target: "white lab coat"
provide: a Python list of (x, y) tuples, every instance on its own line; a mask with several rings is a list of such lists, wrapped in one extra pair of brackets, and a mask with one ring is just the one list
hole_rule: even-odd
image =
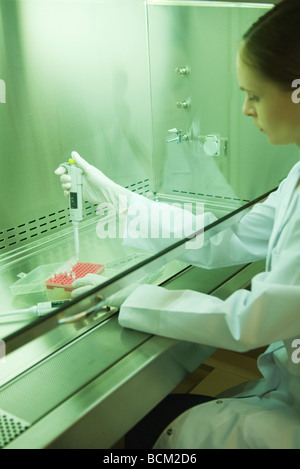
[(218, 399), (195, 407), (182, 414), (165, 430), (155, 445), (156, 449), (236, 448), (300, 448), (300, 337), (300, 161), (293, 168), (276, 192), (272, 193), (265, 202), (258, 204), (235, 225), (214, 237), (199, 251), (187, 251), (187, 257), (194, 256), (193, 265), (212, 267), (219, 267), (266, 258), (266, 271), (253, 277), (251, 290), (238, 290), (224, 301), (212, 296), (192, 291), (173, 291), (150, 285), (141, 285), (126, 299), (120, 310), (119, 321), (122, 326), (160, 335), (229, 349), (240, 352), (263, 346), (269, 346), (267, 350), (258, 360), (258, 366), (264, 378), (243, 394), (243, 398)]

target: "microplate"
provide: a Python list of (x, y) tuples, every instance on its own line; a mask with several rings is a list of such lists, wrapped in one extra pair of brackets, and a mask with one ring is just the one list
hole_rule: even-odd
[(104, 265), (100, 264), (95, 264), (89, 263), (77, 262), (72, 268), (69, 272), (65, 272), (53, 274), (50, 278), (47, 279), (45, 283), (47, 289), (60, 288), (70, 292), (73, 290), (72, 284), (76, 279), (84, 277), (87, 273), (101, 274), (104, 270)]

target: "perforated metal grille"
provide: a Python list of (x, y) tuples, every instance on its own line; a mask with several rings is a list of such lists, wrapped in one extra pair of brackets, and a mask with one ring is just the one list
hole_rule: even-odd
[(189, 196), (189, 195), (193, 196), (197, 196), (209, 198), (219, 199), (223, 201), (243, 202), (250, 202), (250, 200), (248, 199), (241, 199), (237, 197), (223, 196), (197, 192), (181, 190), (173, 189), (173, 193), (184, 196)]
[(26, 422), (10, 414), (5, 412), (0, 409), (0, 450), (6, 446), (10, 443), (28, 428), (30, 425)]
[[(35, 218), (4, 230), (0, 230), (0, 252), (8, 251), (20, 246), (44, 237), (66, 227), (70, 224), (69, 209), (67, 208), (58, 211)], [(84, 215), (86, 219), (90, 218), (95, 215), (96, 205), (91, 207), (91, 204), (85, 204), (84, 209)]]
[(133, 334), (118, 327), (118, 319), (115, 315), (111, 320), (96, 328), (89, 331), (85, 336), (84, 340), (78, 340), (71, 343), (35, 366), (0, 388), (0, 398), (1, 406), (13, 415), (17, 415), (27, 422), (33, 425), (52, 410), (72, 396), (119, 360), (146, 340), (145, 333), (138, 333)]
[[(0, 253), (13, 250), (18, 247), (45, 237), (69, 226), (71, 222), (69, 216), (69, 208), (59, 210), (58, 212), (53, 212), (21, 223), (16, 226), (10, 227), (6, 229), (0, 229)], [(146, 194), (149, 190), (149, 178), (130, 185), (126, 187), (133, 192), (136, 192), (140, 194)], [(96, 212), (97, 204), (93, 205), (85, 201), (84, 208), (84, 219), (87, 220), (95, 216)]]

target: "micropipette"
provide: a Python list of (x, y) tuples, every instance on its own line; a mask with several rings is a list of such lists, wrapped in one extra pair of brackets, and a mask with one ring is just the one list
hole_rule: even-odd
[(54, 301), (44, 302), (39, 303), (36, 305), (29, 308), (0, 313), (0, 318), (14, 315), (23, 314), (29, 314), (37, 316), (43, 316), (53, 311), (59, 307), (70, 302), (70, 300), (58, 300)]
[(70, 218), (73, 224), (74, 229), (75, 251), (76, 260), (78, 261), (79, 257), (79, 223), (83, 218), (82, 193), (82, 187), (83, 181), (82, 170), (78, 167), (73, 159), (69, 159), (69, 162), (62, 165), (66, 168), (68, 173), (71, 177), (71, 185), (69, 193), (69, 200)]

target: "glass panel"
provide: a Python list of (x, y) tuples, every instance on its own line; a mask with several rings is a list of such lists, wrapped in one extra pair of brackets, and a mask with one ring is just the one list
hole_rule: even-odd
[[(0, 317), (2, 336), (7, 346), (6, 350), (7, 354), (14, 352), (18, 347), (38, 338), (42, 338), (37, 345), (33, 343), (32, 350), (22, 358), (22, 364), (44, 358), (50, 351), (54, 351), (85, 332), (100, 322), (105, 320), (116, 312), (116, 308), (111, 308), (109, 312), (105, 307), (105, 299), (116, 293), (131, 286), (145, 283), (162, 284), (175, 274), (184, 271), (190, 264), (199, 266), (199, 253), (203, 244), (222, 231), (231, 228), (252, 207), (252, 202), (219, 219), (208, 216), (208, 212), (201, 217), (202, 227), (199, 223), (196, 232), (186, 230), (186, 237), (177, 240), (169, 238), (165, 238), (164, 247), (156, 252), (147, 254), (137, 247), (130, 257), (120, 257), (126, 252), (126, 244), (139, 245), (141, 241), (152, 244), (152, 248), (156, 243), (161, 247), (162, 240), (158, 238), (142, 240), (124, 239), (122, 244), (115, 243), (116, 250), (120, 256), (117, 262), (106, 265), (107, 271), (107, 280), (77, 298), (67, 305), (58, 308), (54, 311), (37, 319), (36, 316), (25, 315), (7, 316)], [(8, 295), (11, 285), (9, 281), (14, 271), (22, 266), (54, 266), (46, 263), (52, 258), (53, 249), (67, 250), (70, 239), (66, 237), (56, 242), (50, 241), (30, 255), (6, 265), (0, 272), (4, 297), (20, 308), (25, 308), (50, 299), (46, 289), (31, 293), (13, 294)], [(90, 244), (96, 230), (93, 224), (81, 237), (87, 236), (88, 248), (83, 251), (87, 254), (92, 249), (95, 255), (100, 240), (94, 238), (95, 244)], [(14, 368), (11, 364), (6, 370), (9, 376), (13, 373)], [(265, 199), (265, 195), (257, 199), (255, 202)], [(5, 380), (5, 373), (2, 367), (2, 376)], [(40, 277), (40, 286), (43, 283)], [(20, 361), (15, 365), (20, 366)], [(123, 247), (124, 251), (119, 250)]]

